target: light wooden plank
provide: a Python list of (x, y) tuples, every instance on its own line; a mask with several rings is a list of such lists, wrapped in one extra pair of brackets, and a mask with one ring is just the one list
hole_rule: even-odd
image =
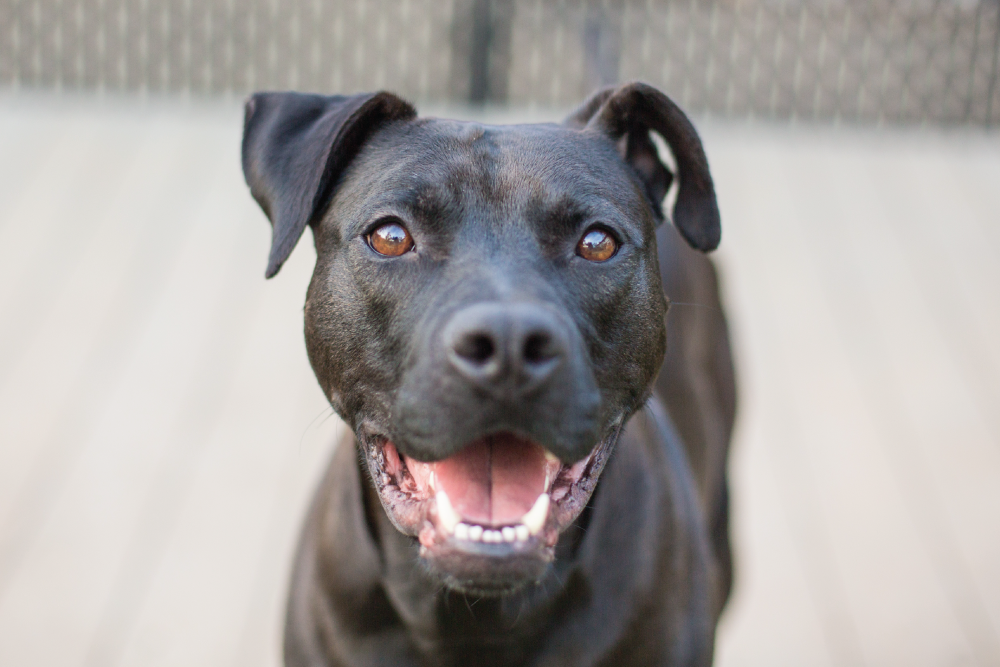
[[(235, 141), (214, 131), (193, 133), (187, 140), (193, 161), (182, 161), (157, 196), (144, 202), (154, 207), (129, 218), (147, 232), (144, 245), (121, 280), (125, 298), (116, 303), (130, 316), (137, 310), (153, 317), (125, 323), (128, 336), (126, 348), (100, 349), (105, 342), (115, 342), (115, 336), (104, 329), (98, 357), (88, 359), (73, 385), (88, 411), (81, 415), (75, 404), (56, 426), (35, 473), (22, 486), (34, 506), (18, 506), (18, 518), (25, 527), (15, 558), (0, 602), (0, 662), (14, 664), (79, 664), (92, 639), (92, 633), (121, 556), (121, 547), (130, 538), (131, 518), (140, 504), (146, 481), (158, 465), (160, 449), (177, 445), (162, 417), (164, 410), (169, 414), (188, 387), (183, 384), (183, 371), (195, 363), (185, 346), (188, 340), (197, 346), (205, 338), (204, 319), (197, 314), (197, 307), (212, 290), (203, 283), (217, 267), (213, 250), (229, 241), (212, 215), (194, 218), (207, 175), (232, 170), (233, 159), (219, 148), (232, 149)], [(117, 372), (98, 385), (96, 397), (88, 377), (96, 364), (114, 366)], [(50, 626), (64, 629), (60, 642), (46, 642), (42, 636)], [(189, 229), (192, 233), (178, 262), (172, 259), (173, 251)], [(167, 292), (161, 299), (156, 284), (170, 267)], [(205, 242), (214, 233), (219, 236), (215, 244)], [(48, 493), (39, 497), (39, 485)]]
[[(96, 155), (99, 129), (93, 124), (70, 120), (53, 126), (53, 133), (61, 138), (58, 151), (54, 151), (41, 160), (39, 167), (24, 183), (20, 192), (14, 192), (1, 205), (0, 246), (5, 260), (0, 263), (0, 311), (4, 316), (0, 321), (0, 382), (16, 357), (15, 341), (24, 342), (17, 335), (24, 327), (23, 319), (34, 314), (34, 307), (43, 307), (48, 293), (57, 289), (59, 280), (80, 256), (78, 251), (100, 221), (93, 213), (102, 208), (101, 202), (114, 195), (121, 171), (110, 173), (101, 169), (86, 169), (85, 160)], [(109, 147), (109, 151), (134, 152), (134, 142), (120, 142)], [(109, 156), (107, 167), (121, 169), (121, 160)], [(88, 203), (85, 209), (75, 209), (72, 204)], [(76, 220), (81, 224), (65, 225), (66, 220)], [(52, 270), (51, 276), (46, 273), (46, 266)]]
[[(758, 389), (761, 418), (767, 423), (763, 455), (778, 483), (777, 492), (793, 537), (794, 555), (804, 571), (811, 607), (800, 611), (819, 618), (828, 658), (822, 654), (823, 644), (810, 647), (820, 653), (806, 656), (810, 662), (829, 659), (833, 664), (859, 664), (861, 657), (857, 628), (844, 596), (842, 567), (838, 560), (819, 488), (820, 482), (803, 445), (812, 434), (797, 412), (790, 385), (797, 382), (796, 369), (789, 368), (788, 349), (790, 335), (784, 330), (788, 324), (775, 316), (798, 304), (802, 295), (774, 293), (787, 269), (783, 257), (795, 258), (794, 240), (781, 233), (780, 223), (795, 214), (789, 207), (779, 175), (784, 154), (773, 148), (754, 146), (755, 150), (734, 151), (727, 169), (726, 156), (716, 151), (713, 161), (720, 192), (729, 192), (740, 205), (722, 203), (728, 234), (729, 252), (753, 258), (744, 264), (745, 271), (730, 277), (730, 281), (742, 284), (753, 301), (741, 310), (747, 318), (740, 330), (748, 337), (747, 348), (755, 351), (753, 367), (760, 369), (758, 376), (746, 381)], [(776, 646), (787, 635), (778, 623), (768, 628), (775, 636), (771, 643)], [(771, 660), (790, 661), (791, 656), (783, 652), (769, 656)], [(743, 617), (758, 617), (760, 610)], [(795, 286), (808, 292), (798, 281)], [(760, 650), (761, 642), (751, 647)], [(727, 174), (733, 178), (727, 185)]]
[[(328, 420), (304, 442), (304, 435), (318, 415), (328, 414), (325, 400), (310, 371), (303, 344), (301, 303), (312, 260), (310, 248), (302, 247), (277, 278), (266, 285), (261, 305), (252, 321), (247, 323), (248, 339), (217, 426), (207, 444), (203, 462), (177, 522), (176, 532), (165, 550), (120, 661), (124, 665), (278, 665), (283, 595), (298, 525), (316, 477), (340, 426), (339, 419)], [(261, 597), (268, 602), (265, 626), (259, 618)], [(249, 256), (256, 270), (265, 256), (262, 252)], [(260, 628), (261, 636), (247, 637), (248, 626)], [(247, 651), (246, 640), (261, 651)], [(265, 224), (260, 213), (251, 222)], [(309, 482), (295, 489), (289, 484)], [(236, 195), (246, 197), (242, 187)], [(263, 281), (255, 274), (254, 283)]]
[(285, 451), (277, 495), (266, 525), (265, 537), (255, 569), (251, 598), (245, 610), (246, 616), (235, 641), (237, 649), (229, 663), (234, 667), (281, 664), (281, 653), (287, 585), (300, 529), (310, 500), (344, 426), (330, 407), (304, 357), (304, 340), (299, 327), (302, 315), (300, 306), (315, 260), (315, 253), (307, 243), (302, 243), (282, 270), (284, 288), (273, 302), (268, 298), (265, 308), (275, 320), (296, 326), (293, 340), (303, 343), (290, 346), (285, 333), (278, 344), (287, 349), (299, 348), (297, 363), (288, 362), (288, 371), (294, 371), (298, 377), (287, 384), (297, 394), (296, 411), (290, 424), (291, 441), (286, 434), (276, 437), (274, 444)]
[(997, 223), (997, 213), (1000, 209), (1000, 194), (996, 185), (1000, 180), (1000, 143), (994, 135), (991, 142), (977, 141), (977, 150), (964, 151), (957, 157), (955, 167), (955, 179), (949, 183), (957, 188), (954, 195), (976, 211), (975, 220), (979, 223), (981, 235), (989, 240), (988, 244), (985, 248), (994, 260), (988, 264), (995, 267), (1000, 260), (1000, 227)]
[[(994, 408), (1000, 404), (1000, 290), (1000, 255), (992, 248), (985, 230), (1000, 219), (1000, 209), (993, 220), (986, 219), (969, 201), (983, 197), (987, 193), (975, 193), (969, 198), (952, 194), (975, 188), (974, 184), (960, 184), (956, 167), (962, 156), (940, 147), (932, 146), (922, 152), (874, 154), (870, 171), (877, 176), (888, 233), (901, 252), (900, 261), (907, 280), (919, 293), (915, 298), (923, 301), (923, 310), (941, 336), (939, 352), (949, 359), (974, 396), (973, 401), (996, 446), (1000, 451), (1000, 414)], [(995, 163), (1000, 166), (1000, 156), (994, 156)]]
[[(47, 450), (43, 443), (68, 439), (68, 433), (53, 436), (53, 429), (63, 428), (75, 434), (89, 415), (122, 361), (121, 350), (133, 343), (132, 331), (156, 297), (173, 250), (187, 225), (187, 204), (197, 200), (203, 175), (196, 169), (177, 175), (181, 178), (159, 182), (154, 166), (169, 163), (170, 149), (176, 138), (167, 128), (160, 144), (150, 143), (144, 159), (153, 172), (119, 190), (120, 200), (94, 205), (89, 216), (62, 214), (63, 224), (88, 224), (101, 232), (90, 253), (85, 253), (78, 273), (71, 275), (53, 301), (39, 306), (48, 318), (27, 348), (14, 356), (15, 368), (3, 376), (0, 386), (7, 409), (0, 419), (6, 419), (3, 428), (20, 447), (6, 449), (0, 509), (6, 512), (17, 493), (39, 486), (38, 478), (26, 483), (33, 465), (44, 476), (48, 467), (61, 465), (58, 459), (34, 465), (35, 457)], [(67, 205), (70, 210), (84, 202), (70, 199)], [(27, 282), (24, 291), (32, 295), (34, 284)], [(22, 506), (17, 509), (22, 515), (29, 509)], [(72, 447), (68, 442), (55, 448)]]
[[(209, 292), (202, 306), (192, 313), (186, 303), (181, 310), (195, 322), (189, 366), (183, 380), (183, 388), (166, 417), (165, 432), (155, 465), (150, 467), (147, 486), (142, 490), (119, 568), (114, 577), (109, 599), (100, 613), (100, 622), (83, 664), (104, 665), (118, 662), (124, 641), (133, 628), (158, 571), (178, 531), (180, 518), (204, 461), (208, 455), (228, 398), (239, 379), (235, 374), (260, 300), (259, 262), (253, 256), (257, 240), (244, 232), (245, 217), (226, 210), (227, 196), (217, 196), (203, 219), (217, 229), (203, 241), (204, 250), (198, 253), (198, 261), (187, 267), (192, 277), (185, 280), (185, 301), (202, 300), (194, 292)], [(230, 498), (231, 480), (221, 480), (216, 504)], [(236, 453), (234, 465), (240, 466), (253, 448)], [(218, 561), (202, 547), (199, 554), (218, 566)], [(237, 526), (256, 517), (232, 516)], [(216, 526), (217, 535), (228, 535), (223, 526)], [(224, 628), (218, 627), (223, 619), (217, 618), (214, 625), (224, 634)], [(276, 418), (267, 414), (265, 427)], [(199, 508), (208, 513), (214, 505)], [(252, 389), (262, 394), (259, 384)], [(210, 268), (203, 266), (204, 261), (214, 265)], [(199, 599), (196, 609), (206, 601)]]
[(787, 485), (783, 486), (773, 459), (775, 416), (767, 413), (770, 367), (774, 361), (762, 349), (767, 335), (757, 297), (765, 291), (760, 260), (771, 253), (759, 245), (754, 229), (765, 222), (766, 211), (754, 211), (754, 192), (758, 187), (753, 145), (725, 133), (721, 137), (710, 132), (705, 138), (712, 163), (723, 216), (723, 244), (716, 256), (734, 347), (740, 398), (730, 467), (736, 576), (733, 595), (717, 633), (717, 665), (833, 665), (843, 653), (835, 632), (831, 632), (825, 601), (815, 593), (815, 569), (803, 560), (809, 553), (801, 547), (802, 536), (797, 533), (798, 517), (787, 512)]
[[(720, 667), (786, 667), (833, 666), (836, 652), (831, 649), (808, 580), (808, 576), (779, 491), (780, 486), (768, 454), (770, 433), (763, 423), (753, 400), (744, 400), (741, 406), (741, 419), (730, 467), (733, 508), (733, 543), (737, 559), (734, 592), (717, 631), (716, 665)], [(746, 373), (747, 355), (743, 355), (743, 387), (749, 387)]]
[[(753, 295), (761, 323), (770, 327), (770, 335), (756, 343), (762, 350), (772, 350), (767, 362), (771, 375), (785, 371), (766, 394), (784, 396), (785, 419), (798, 422), (800, 442), (784, 450), (775, 462), (786, 467), (798, 456), (805, 456), (802, 465), (788, 467), (778, 477), (784, 482), (807, 475), (785, 502), (805, 505), (811, 485), (823, 510), (818, 518), (829, 532), (827, 544), (813, 544), (807, 559), (812, 563), (823, 562), (823, 551), (829, 549), (834, 560), (826, 573), (818, 572), (814, 585), (823, 592), (823, 580), (832, 579), (846, 597), (852, 628), (862, 649), (858, 655), (850, 651), (839, 657), (836, 664), (884, 663), (887, 653), (906, 664), (940, 664), (940, 660), (971, 653), (953, 616), (949, 614), (941, 581), (935, 581), (930, 557), (911, 527), (904, 498), (892, 482), (894, 462), (879, 451), (880, 433), (873, 427), (849, 373), (851, 359), (834, 335), (839, 321), (825, 305), (826, 286), (815, 272), (816, 259), (837, 263), (845, 261), (835, 246), (809, 247), (801, 233), (811, 225), (820, 224), (836, 230), (839, 223), (817, 212), (819, 198), (801, 195), (802, 184), (792, 174), (820, 189), (839, 183), (830, 173), (817, 171), (809, 158), (823, 153), (823, 145), (812, 141), (806, 150), (786, 144), (779, 147), (759, 145), (745, 166), (758, 180), (741, 203), (750, 210), (745, 227), (762, 236), (754, 248), (768, 281)], [(838, 603), (834, 607), (836, 625), (829, 634), (846, 637)], [(911, 636), (913, 627), (927, 624), (938, 629), (933, 635)], [(808, 201), (810, 208), (794, 206)]]
[(47, 173), (46, 167), (51, 166), (56, 153), (62, 152), (65, 136), (46, 119), (33, 116), (26, 118), (15, 115), (0, 102), (0, 153), (3, 157), (0, 161), (0, 229), (8, 223), (10, 210), (16, 207), (18, 201), (23, 201), (30, 183), (34, 183), (40, 174)]
[[(920, 418), (916, 426), (931, 445), (931, 467), (937, 471), (945, 506), (973, 586), (989, 618), (993, 659), (1000, 661), (1000, 533), (994, 529), (1000, 522), (1000, 357), (1000, 256), (994, 257), (987, 237), (980, 233), (989, 224), (968, 201), (987, 193), (973, 193), (972, 197), (942, 196), (942, 192), (963, 192), (956, 169), (963, 161), (950, 150), (938, 149), (928, 155), (911, 156), (897, 164), (884, 164), (884, 202), (893, 237), (902, 251), (910, 280), (907, 285), (920, 294), (910, 294), (911, 301), (923, 301), (924, 321), (909, 325), (932, 325), (939, 333), (938, 346), (925, 349), (918, 365), (928, 370), (924, 357), (932, 356), (931, 363), (944, 365), (947, 376), (923, 383), (919, 404), (912, 405), (911, 411)], [(1000, 166), (1000, 152), (991, 154), (996, 166)], [(904, 322), (897, 335), (910, 328)]]
[[(928, 597), (916, 600), (917, 571), (912, 572), (897, 595), (909, 594), (900, 609), (911, 616), (909, 631), (897, 638), (914, 647), (930, 635), (914, 631), (920, 627), (937, 627), (936, 637), (944, 641), (913, 656), (913, 660), (951, 661), (966, 650), (946, 630), (950, 614), (958, 621), (963, 644), (972, 650), (964, 659), (990, 665), (1000, 660), (993, 632), (955, 542), (954, 525), (945, 518), (947, 498), (959, 490), (956, 478), (942, 485), (940, 474), (947, 461), (933, 455), (944, 445), (966, 466), (975, 461), (986, 464), (981, 473), (995, 479), (993, 460), (986, 453), (981, 421), (962, 407), (960, 383), (955, 381), (953, 365), (945, 361), (947, 350), (928, 318), (914, 281), (892, 239), (879, 198), (891, 170), (879, 169), (876, 157), (855, 145), (850, 153), (841, 146), (818, 149), (814, 147), (789, 166), (785, 174), (802, 216), (801, 229), (809, 238), (804, 249), (823, 274), (824, 289), (834, 303), (830, 326), (839, 329), (848, 347), (844, 361), (853, 365), (857, 379), (856, 392), (864, 396), (879, 433), (872, 443), (882, 445), (890, 464), (887, 473), (897, 478), (940, 591), (926, 590)], [(871, 594), (889, 578), (884, 574), (859, 587), (855, 594), (857, 609), (873, 611), (872, 622), (884, 622), (889, 609), (877, 610), (881, 596)], [(874, 634), (869, 639), (874, 662), (900, 657), (899, 643)], [(911, 550), (906, 549), (884, 564), (897, 572)], [(918, 602), (935, 602), (923, 612), (934, 615), (913, 618)], [(949, 424), (949, 433), (928, 431), (935, 421)], [(845, 546), (870, 543), (870, 539), (843, 540)], [(856, 563), (857, 572), (865, 572), (864, 562)], [(861, 551), (857, 557), (871, 561), (871, 556)], [(956, 434), (961, 443), (950, 441)], [(848, 497), (848, 488), (839, 497)]]
[[(75, 164), (78, 184), (55, 182), (66, 190), (62, 206), (53, 209), (50, 219), (38, 218), (39, 227), (51, 226), (50, 236), (58, 236), (60, 226), (90, 230), (85, 243), (64, 246), (64, 251), (77, 256), (51, 295), (46, 287), (37, 292), (33, 274), (43, 270), (37, 264), (13, 281), (22, 285), (21, 307), (8, 307), (4, 312), (6, 335), (0, 348), (0, 363), (6, 366), (0, 377), (0, 400), (7, 408), (0, 416), (0, 426), (10, 442), (21, 446), (0, 448), (0, 525), (9, 520), (12, 504), (57, 420), (50, 419), (79, 398), (72, 392), (79, 387), (69, 380), (83, 375), (89, 351), (97, 347), (117, 306), (118, 287), (135, 261), (134, 254), (142, 238), (141, 226), (134, 224), (136, 212), (154, 195), (175, 150), (177, 137), (171, 133), (142, 136), (113, 133), (105, 142), (100, 135), (109, 133), (106, 128), (88, 128), (96, 133), (86, 153), (73, 159), (76, 145), (66, 146), (67, 164)], [(96, 155), (113, 164), (106, 169), (86, 169), (85, 164), (94, 164)], [(115, 143), (120, 151), (105, 153), (98, 146)], [(87, 175), (100, 172), (102, 177), (96, 182)], [(20, 248), (7, 248), (9, 254), (18, 254)]]

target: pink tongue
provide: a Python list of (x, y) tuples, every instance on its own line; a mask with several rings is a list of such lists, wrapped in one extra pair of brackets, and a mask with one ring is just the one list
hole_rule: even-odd
[(499, 434), (473, 442), (454, 456), (433, 464), (436, 477), (441, 488), (446, 492), (459, 515), (471, 522), (490, 525), (516, 524), (545, 490), (546, 462), (543, 447), (510, 434)]

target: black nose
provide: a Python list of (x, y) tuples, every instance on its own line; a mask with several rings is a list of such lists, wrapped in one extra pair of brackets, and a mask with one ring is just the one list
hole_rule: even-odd
[(511, 394), (521, 394), (545, 383), (564, 362), (567, 346), (565, 329), (559, 320), (544, 307), (533, 304), (484, 303), (466, 307), (454, 315), (444, 329), (443, 338), (449, 362), (460, 376), (482, 387)]

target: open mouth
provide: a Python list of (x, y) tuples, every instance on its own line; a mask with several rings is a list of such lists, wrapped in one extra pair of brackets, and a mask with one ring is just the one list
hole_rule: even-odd
[(477, 439), (449, 458), (434, 462), (422, 462), (401, 454), (387, 437), (371, 436), (364, 438), (371, 475), (389, 517), (400, 531), (418, 538), (424, 558), (488, 557), (492, 560), (522, 557), (548, 562), (561, 531), (571, 524), (587, 504), (619, 429), (615, 428), (582, 459), (571, 464), (564, 463), (539, 444), (506, 431)]

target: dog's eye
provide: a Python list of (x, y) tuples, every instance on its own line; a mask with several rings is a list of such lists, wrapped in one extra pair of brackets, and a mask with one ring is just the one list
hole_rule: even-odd
[(585, 233), (583, 237), (577, 245), (577, 254), (587, 260), (595, 262), (602, 262), (608, 260), (617, 252), (618, 246), (616, 241), (609, 231), (600, 227), (593, 227)]
[(398, 221), (388, 221), (375, 228), (368, 236), (368, 243), (371, 248), (381, 255), (392, 257), (397, 257), (407, 252), (413, 248), (414, 242), (408, 231)]

